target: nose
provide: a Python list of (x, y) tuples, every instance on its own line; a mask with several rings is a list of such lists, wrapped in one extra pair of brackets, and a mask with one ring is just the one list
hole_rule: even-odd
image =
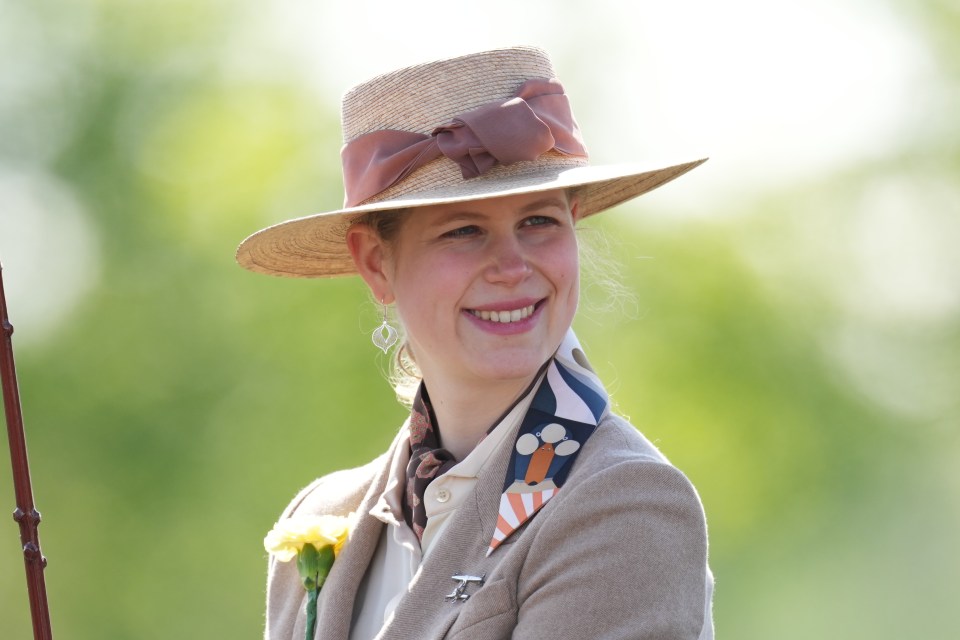
[(491, 282), (512, 285), (522, 282), (532, 271), (523, 247), (516, 237), (504, 237), (492, 243), (490, 264), (486, 272), (487, 279)]

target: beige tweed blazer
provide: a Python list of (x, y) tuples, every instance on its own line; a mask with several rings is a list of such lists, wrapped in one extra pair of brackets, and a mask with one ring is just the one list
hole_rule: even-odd
[[(579, 455), (562, 490), (487, 558), (486, 553), (497, 518), (499, 501), (514, 438), (507, 438), (479, 479), (473, 496), (454, 513), (451, 523), (418, 570), (389, 623), (376, 638), (413, 640), (576, 639), (712, 640), (711, 604), (713, 584), (707, 563), (707, 535), (702, 505), (691, 483), (626, 421), (613, 415), (604, 418)], [(397, 438), (388, 453), (363, 467), (334, 473), (316, 481), (301, 492), (283, 513), (346, 514), (354, 510), (362, 515), (333, 568), (319, 598), (317, 640), (348, 640), (356, 593), (381, 536), (383, 523), (368, 515), (385, 488), (392, 447), (406, 445)], [(303, 640), (305, 596), (293, 563), (270, 562), (268, 571), (266, 640)], [(452, 602), (444, 599), (458, 584), (450, 577), (459, 573), (487, 576), (482, 586), (468, 585), (466, 601)]]

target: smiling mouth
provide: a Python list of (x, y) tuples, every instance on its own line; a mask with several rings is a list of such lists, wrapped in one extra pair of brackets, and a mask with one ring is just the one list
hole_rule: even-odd
[(501, 323), (508, 323), (517, 322), (529, 317), (534, 313), (536, 305), (530, 305), (517, 309), (496, 311), (482, 310), (484, 311), (470, 309), (468, 312), (476, 317), (486, 321)]

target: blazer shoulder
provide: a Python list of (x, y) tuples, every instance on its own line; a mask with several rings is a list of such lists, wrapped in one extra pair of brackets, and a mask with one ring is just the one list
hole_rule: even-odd
[(600, 454), (621, 460), (610, 460), (610, 462), (633, 460), (671, 464), (665, 455), (649, 440), (628, 421), (619, 415), (610, 413), (601, 420), (595, 432), (588, 441), (587, 446), (593, 450), (593, 455)]
[(347, 515), (358, 507), (373, 481), (386, 463), (386, 454), (384, 454), (362, 466), (333, 472), (316, 479), (300, 491), (283, 511), (281, 518), (286, 518), (295, 514), (314, 514)]
[[(671, 502), (685, 507), (695, 520), (705, 521), (703, 506), (699, 494), (685, 474), (671, 463), (657, 448), (630, 423), (619, 415), (611, 414), (603, 418), (595, 432), (586, 443), (580, 457), (576, 460), (568, 483), (573, 488), (558, 497), (558, 504), (576, 498), (574, 494), (581, 490), (588, 492), (598, 490), (625, 505), (643, 492), (639, 489), (657, 491), (671, 496)], [(562, 496), (568, 500), (559, 500)]]

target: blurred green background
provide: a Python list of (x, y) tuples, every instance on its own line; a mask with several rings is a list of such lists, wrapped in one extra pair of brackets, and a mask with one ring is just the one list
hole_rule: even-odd
[[(54, 631), (58, 638), (254, 638), (262, 636), (264, 555), (261, 539), (292, 494), (320, 473), (365, 462), (385, 448), (402, 419), (368, 338), (378, 314), (358, 280), (290, 281), (247, 273), (233, 263), (233, 249), (246, 234), (270, 223), (340, 205), (338, 92), (374, 73), (426, 59), (521, 41), (550, 49), (597, 160), (636, 160), (663, 154), (714, 158), (688, 177), (587, 224), (607, 236), (633, 298), (604, 311), (605, 293), (587, 284), (577, 331), (620, 408), (694, 481), (708, 513), (718, 638), (953, 638), (960, 571), (960, 89), (960, 6), (952, 1), (700, 2), (489, 2), (480, 7), (434, 1), (401, 5), (207, 0), (0, 1), (0, 241), (38, 507)], [(32, 637), (17, 526), (12, 520), (0, 528), (0, 637)], [(0, 457), (0, 502), (15, 507), (8, 457)]]

